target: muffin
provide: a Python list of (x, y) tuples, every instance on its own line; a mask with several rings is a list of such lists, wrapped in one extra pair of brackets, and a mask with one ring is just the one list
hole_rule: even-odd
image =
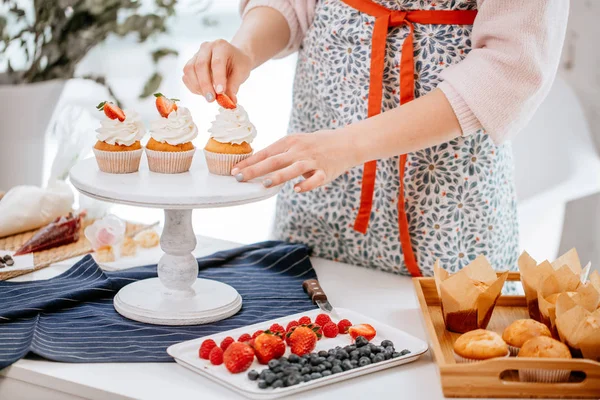
[(512, 356), (516, 356), (519, 352), (519, 350), (525, 342), (532, 338), (539, 336), (543, 336), (552, 337), (551, 333), (547, 326), (539, 322), (532, 319), (519, 319), (510, 324), (504, 331), (502, 337), (507, 344)]
[(470, 363), (498, 357), (505, 357), (509, 355), (509, 351), (507, 345), (497, 333), (482, 329), (478, 329), (465, 333), (459, 337), (454, 344), (455, 360), (459, 363)]
[(256, 135), (256, 130), (253, 124), (249, 121), (247, 113), (242, 106), (233, 104), (228, 98), (225, 100), (221, 97), (217, 99), (221, 105), (220, 111), (209, 130), (211, 135), (204, 149), (207, 165), (210, 172), (214, 174), (227, 176), (231, 174), (232, 168), (238, 163), (252, 155), (253, 151), (251, 144)]
[(101, 127), (96, 130), (97, 134), (97, 142), (93, 149), (99, 169), (104, 172), (118, 174), (137, 172), (143, 151), (140, 141), (143, 137), (145, 133), (145, 129), (140, 117), (135, 111), (129, 110), (124, 111), (116, 105), (110, 102), (106, 101), (98, 104), (97, 109), (104, 112), (106, 118), (101, 121)]
[[(571, 353), (566, 345), (550, 337), (544, 336), (537, 336), (525, 342), (522, 346), (517, 357), (524, 358), (552, 358), (571, 359)], [(570, 370), (555, 370), (533, 369), (524, 369), (519, 371), (519, 377), (522, 382), (542, 382), (546, 383), (563, 382), (568, 380), (570, 375)]]
[(196, 138), (198, 133), (197, 128), (188, 109), (183, 107), (178, 107), (176, 103), (179, 99), (169, 99), (160, 93), (156, 93), (156, 106), (161, 117), (151, 123), (151, 138), (146, 146), (149, 169), (153, 172), (168, 174), (174, 174), (186, 172), (190, 169), (195, 151), (192, 140)]

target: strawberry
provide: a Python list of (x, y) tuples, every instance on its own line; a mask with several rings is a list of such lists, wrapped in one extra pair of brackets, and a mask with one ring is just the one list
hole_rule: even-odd
[(227, 347), (235, 341), (232, 337), (229, 336), (222, 340), (222, 342), (220, 343), (220, 347), (224, 352), (227, 348)]
[(373, 339), (376, 335), (376, 331), (371, 325), (367, 324), (360, 324), (352, 326), (348, 329), (348, 332), (353, 339), (355, 339), (359, 336), (363, 336), (369, 341)]
[(104, 101), (99, 104), (96, 108), (101, 111), (104, 111), (105, 115), (110, 119), (113, 120), (117, 119), (122, 122), (125, 121), (126, 117), (122, 109), (113, 103), (112, 102)]
[(216, 346), (210, 351), (209, 358), (211, 364), (216, 365), (221, 365), (223, 362), (223, 351), (220, 347)]
[(308, 316), (302, 316), (298, 321), (299, 325), (306, 325), (311, 324), (312, 321), (311, 320)]
[(257, 336), (254, 341), (254, 350), (258, 361), (262, 364), (267, 364), (270, 360), (279, 358), (283, 356), (286, 350), (286, 346), (283, 340), (279, 335), (267, 330), (267, 331)]
[(223, 358), (225, 366), (231, 373), (239, 373), (248, 369), (254, 361), (254, 350), (250, 346), (244, 343), (236, 342), (231, 344), (223, 354)]
[(269, 330), (274, 333), (278, 333), (282, 336), (284, 336), (286, 332), (286, 330), (282, 325), (275, 323), (270, 326)]
[(237, 107), (230, 97), (223, 93), (219, 94), (216, 94), (216, 100), (219, 105), (226, 109), (234, 109)]
[(252, 338), (249, 334), (245, 333), (238, 338), (238, 342), (246, 342), (251, 340)]
[(330, 321), (323, 326), (323, 333), (325, 337), (330, 338), (334, 338), (338, 335), (339, 331), (338, 332), (338, 327), (334, 322)]
[(338, 322), (338, 330), (340, 334), (344, 334), (348, 333), (348, 328), (352, 326), (352, 323), (347, 319), (343, 319)]
[(300, 324), (296, 321), (290, 321), (287, 325), (286, 329), (286, 333), (288, 332), (294, 327), (298, 326)]
[(314, 350), (318, 339), (318, 327), (311, 325), (302, 325), (292, 328), (290, 332), (287, 335), (287, 343), (289, 344), (292, 353), (301, 356), (309, 353)]
[(154, 95), (156, 98), (156, 107), (162, 117), (167, 118), (172, 111), (176, 111), (178, 108), (176, 103), (180, 99), (170, 98), (172, 99), (167, 98), (161, 93), (155, 93)]
[(324, 314), (322, 313), (317, 316), (314, 322), (322, 327), (323, 327), (329, 322), (331, 322), (331, 318), (326, 314)]
[(264, 332), (263, 330), (257, 330), (257, 331), (253, 333), (252, 338), (253, 339), (254, 339)]
[(316, 332), (318, 337), (318, 341), (319, 339), (320, 341), (323, 336), (323, 330), (322, 326), (315, 324), (313, 324), (317, 330)]
[(203, 359), (209, 359), (209, 355), (211, 351), (216, 345), (215, 341), (211, 339), (208, 339), (203, 341), (199, 349), (199, 357)]

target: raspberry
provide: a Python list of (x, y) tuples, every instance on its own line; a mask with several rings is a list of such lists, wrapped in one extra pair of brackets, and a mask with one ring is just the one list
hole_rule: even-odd
[(311, 324), (311, 319), (307, 316), (302, 316), (298, 321), (299, 324), (302, 325), (306, 325)]
[(317, 316), (315, 320), (315, 323), (323, 327), (329, 322), (331, 322), (331, 318), (326, 314), (324, 314), (322, 313)]
[(206, 339), (208, 340), (203, 341), (199, 349), (199, 357), (203, 359), (209, 359), (209, 355), (211, 351), (216, 345), (215, 341), (211, 339)]
[(221, 365), (223, 362), (223, 350), (219, 347), (215, 347), (210, 351), (209, 358), (210, 362), (214, 365)]
[(276, 323), (270, 326), (269, 330), (274, 333), (278, 333), (282, 335), (282, 336), (286, 333), (286, 329), (282, 326)]
[(335, 338), (338, 334), (338, 327), (335, 323), (330, 321), (324, 325), (322, 329), (323, 331), (324, 336), (330, 338)]
[(221, 342), (220, 347), (223, 351), (225, 351), (229, 345), (235, 341), (232, 337), (228, 336)]
[(288, 332), (294, 327), (298, 326), (300, 324), (296, 321), (292, 321), (290, 322), (289, 322), (286, 328), (286, 332)]
[(252, 339), (252, 338), (249, 334), (245, 333), (238, 338), (238, 342), (246, 342)]
[(338, 324), (338, 330), (340, 334), (344, 334), (348, 333), (348, 328), (353, 325), (352, 324), (349, 320), (345, 319), (342, 319)]
[(258, 330), (252, 335), (252, 339), (254, 339), (265, 331), (261, 330)]

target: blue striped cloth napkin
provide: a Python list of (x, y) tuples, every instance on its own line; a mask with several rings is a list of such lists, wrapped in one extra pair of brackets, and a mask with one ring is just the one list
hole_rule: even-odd
[(218, 280), (235, 287), (243, 299), (242, 309), (231, 318), (207, 325), (178, 327), (150, 325), (129, 320), (118, 314), (113, 307), (113, 297), (120, 288), (134, 281), (158, 276), (155, 265), (114, 272), (105, 272), (100, 269), (91, 256), (87, 256), (63, 274), (49, 280), (30, 282), (0, 282), (0, 369), (10, 365), (31, 352), (50, 360), (78, 363), (91, 362), (172, 362), (165, 349), (172, 344), (312, 309), (315, 307), (302, 289), (302, 281), (317, 277), (309, 259), (309, 250), (306, 246), (269, 241), (220, 252), (198, 260), (199, 277)]

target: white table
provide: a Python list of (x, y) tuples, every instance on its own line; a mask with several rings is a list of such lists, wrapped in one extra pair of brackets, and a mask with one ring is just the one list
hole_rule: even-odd
[[(31, 399), (57, 400), (86, 398), (107, 400), (112, 399), (239, 399), (238, 395), (174, 363), (155, 363), (73, 364), (24, 359), (0, 372), (0, 399), (12, 400)], [(428, 340), (422, 325), (420, 314), (411, 279), (313, 257), (312, 261), (320, 282), (334, 306), (352, 309), (403, 330), (417, 337)], [(296, 398), (309, 399), (399, 399), (443, 399), (437, 367), (428, 353), (416, 362), (304, 393)], [(199, 237), (197, 256), (236, 246), (236, 244), (208, 238)], [(58, 266), (39, 271), (35, 279), (48, 277), (64, 271), (69, 266)]]

